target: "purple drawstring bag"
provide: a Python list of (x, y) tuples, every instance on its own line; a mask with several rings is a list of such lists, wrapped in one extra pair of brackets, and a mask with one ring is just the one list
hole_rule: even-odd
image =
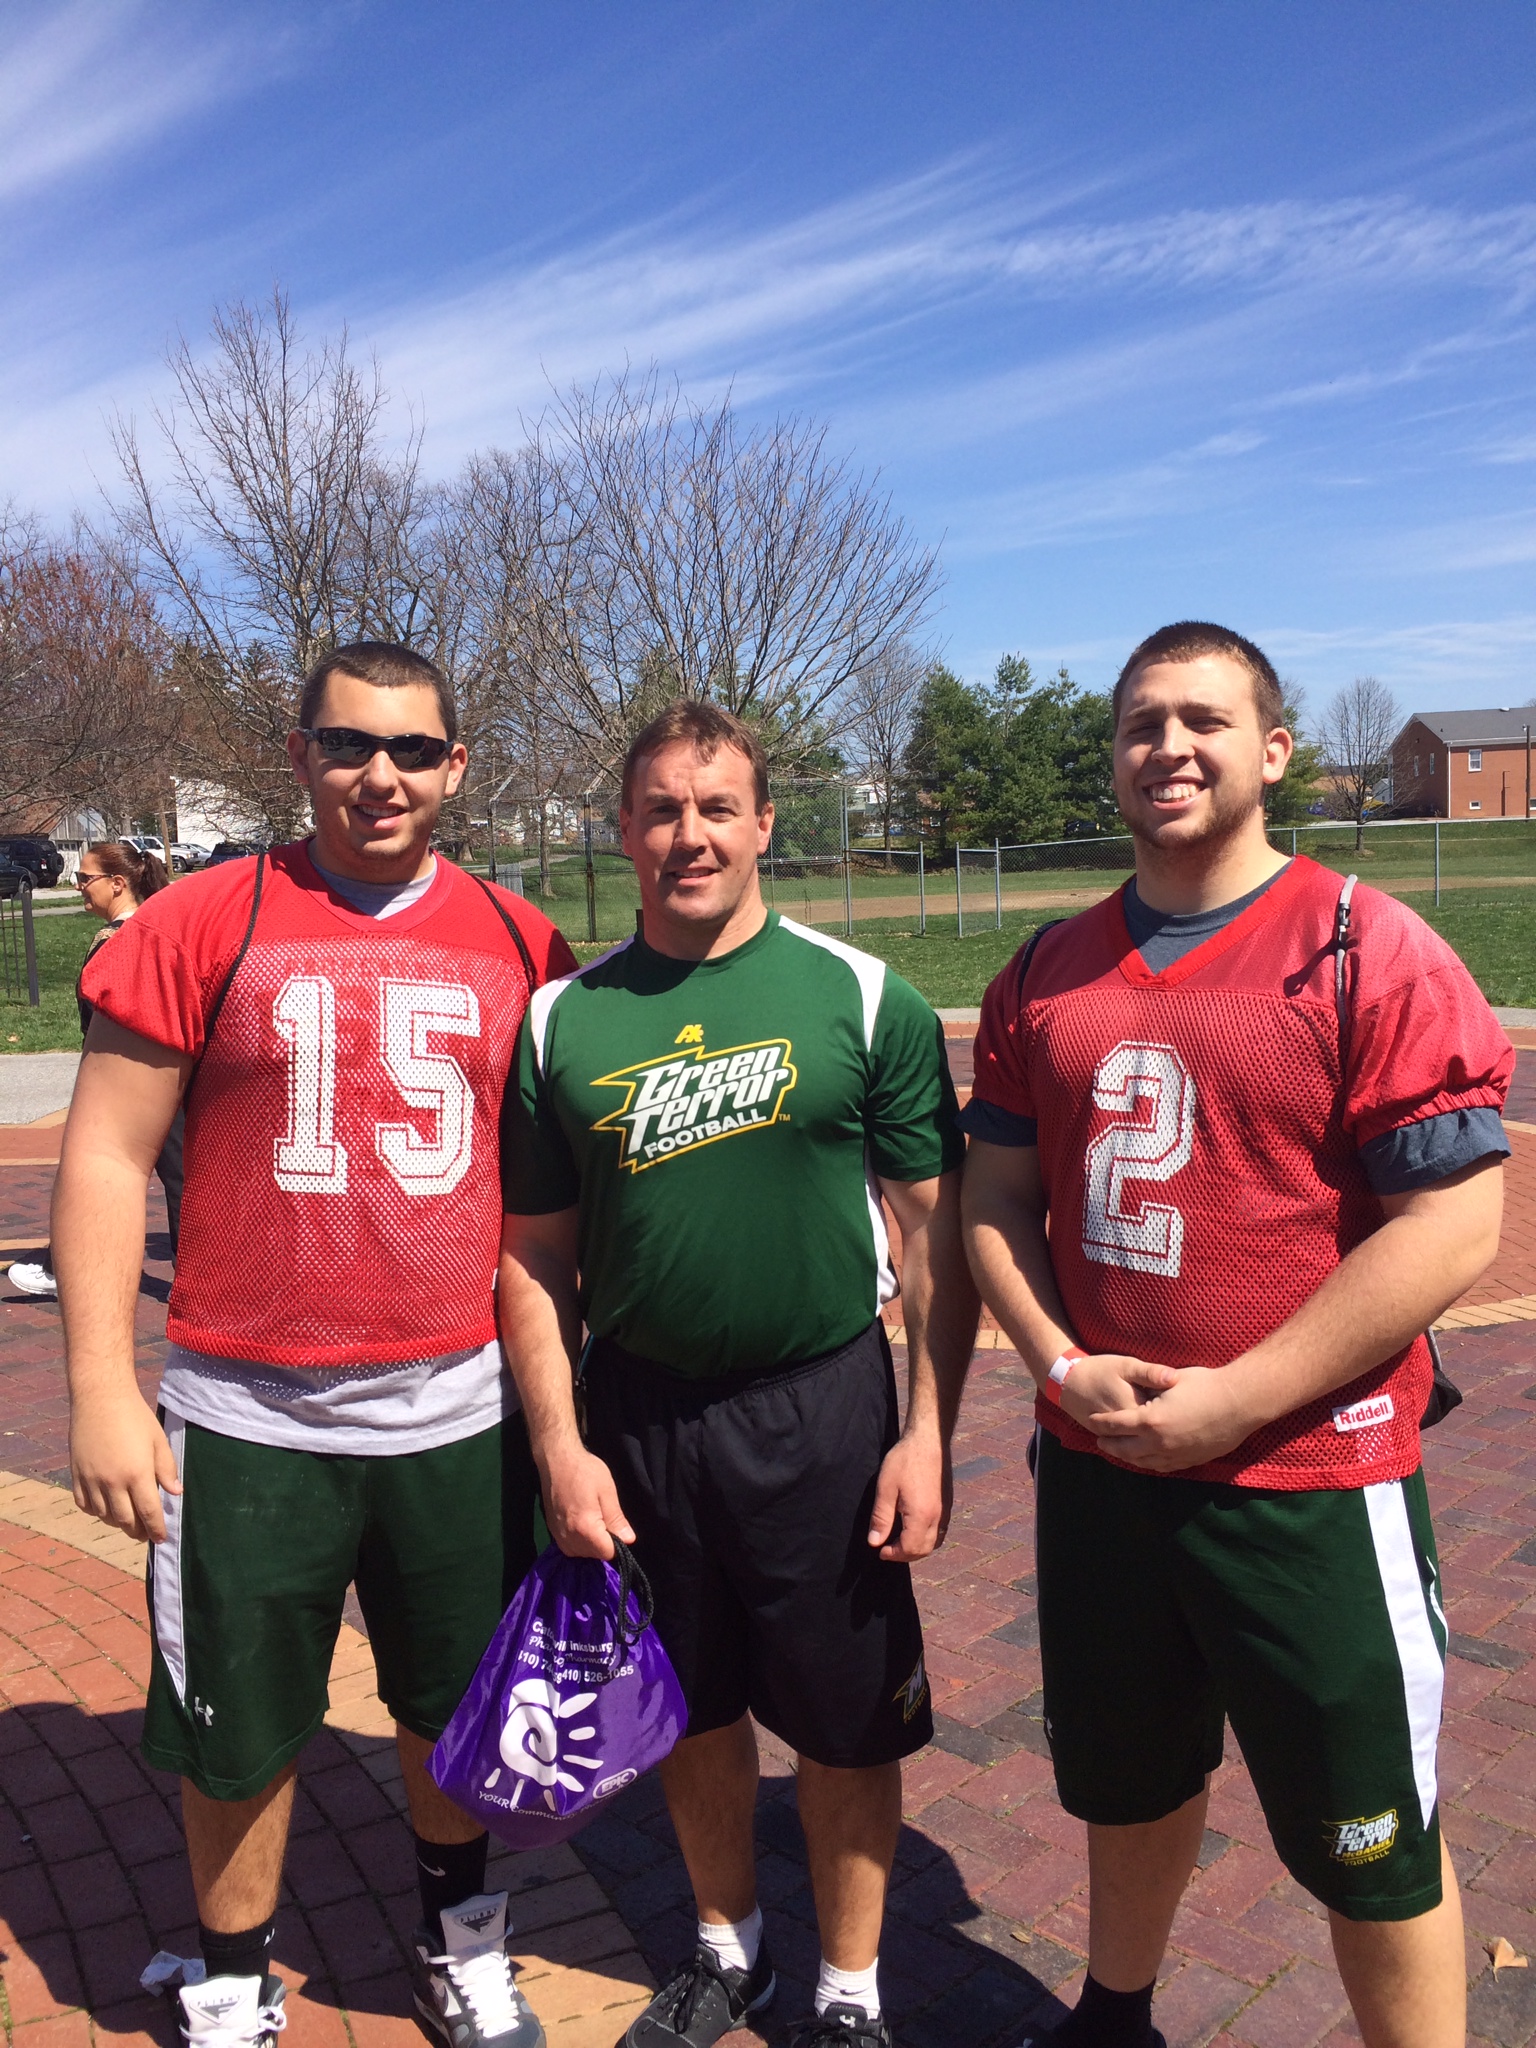
[(683, 1732), (688, 1714), (679, 1682), (652, 1624), (653, 1604), (649, 1583), (627, 1547), (615, 1539), (615, 1562), (567, 1557), (553, 1544), (543, 1552), (515, 1594), (463, 1698), (427, 1760), (427, 1771), (445, 1795), (514, 1848), (534, 1848), (568, 1837), (594, 1816), (604, 1802), (666, 1756)]

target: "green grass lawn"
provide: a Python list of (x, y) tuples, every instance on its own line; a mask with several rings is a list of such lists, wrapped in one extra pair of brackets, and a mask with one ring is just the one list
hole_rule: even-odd
[(91, 937), (102, 928), (98, 920), (85, 911), (52, 915), (37, 915), (34, 922), (41, 1000), (39, 1009), (32, 1009), (25, 1000), (0, 1000), (0, 1052), (29, 1052), (48, 1050), (78, 1050), (81, 1043), (74, 988)]
[[(987, 985), (1039, 925), (1065, 913), (1048, 911), (1005, 913), (1002, 930), (967, 919), (967, 936), (957, 938), (955, 917), (930, 915), (926, 935), (918, 936), (910, 920), (856, 923), (854, 943), (888, 962), (938, 1009), (978, 1007)], [(1412, 907), (1438, 930), (1464, 959), (1490, 1003), (1500, 1006), (1536, 1007), (1536, 889), (1494, 889), (1448, 894), (1438, 910), (1424, 898), (1414, 898)], [(573, 946), (579, 960), (588, 960), (605, 948), (578, 942)]]
[[(1038, 925), (1062, 913), (1041, 911), (1005, 913), (1001, 932), (967, 915), (967, 936), (957, 938), (954, 917), (930, 913), (927, 933), (919, 937), (910, 918), (857, 922), (854, 942), (885, 960), (938, 1008), (977, 1007), (989, 982)], [(1491, 1004), (1536, 1008), (1536, 889), (1494, 888), (1447, 893), (1439, 909), (1420, 896), (1412, 904), (1461, 955)], [(1, 1004), (0, 1051), (76, 1050), (80, 1044), (73, 986), (97, 921), (82, 913), (39, 917), (34, 921), (43, 1003), (38, 1011), (16, 1001)], [(573, 942), (579, 960), (588, 960), (613, 940)], [(632, 909), (622, 930), (633, 929)]]
[(1466, 963), (1489, 1002), (1497, 1006), (1536, 1007), (1536, 889), (1519, 891), (1469, 891), (1445, 895), (1439, 908), (1422, 898), (1413, 898), (1413, 907), (1449, 942)]

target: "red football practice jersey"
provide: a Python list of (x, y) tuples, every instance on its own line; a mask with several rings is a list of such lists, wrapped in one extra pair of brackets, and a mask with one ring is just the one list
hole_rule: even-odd
[[(1178, 1366), (1221, 1367), (1259, 1342), (1295, 1312), (1384, 1217), (1357, 1155), (1381, 1134), (1454, 1109), (1503, 1105), (1515, 1055), (1477, 987), (1453, 951), (1409, 909), (1369, 887), (1355, 889), (1346, 964), (1347, 1029), (1336, 1011), (1334, 929), (1341, 878), (1300, 857), (1246, 911), (1160, 974), (1150, 972), (1127, 932), (1121, 892), (1042, 935), (1023, 982), (1019, 955), (988, 988), (976, 1048), (974, 1098), (1037, 1122), (1053, 1270), (1076, 1338), (1089, 1352), (1121, 1352)], [(1284, 1489), (1350, 1487), (1403, 1477), (1419, 1466), (1418, 1426), (1432, 1378), (1423, 1338), (1354, 1381), (1257, 1432), (1233, 1453), (1180, 1475)], [(1037, 1402), (1037, 1418), (1074, 1450), (1100, 1450), (1100, 1442), (1052, 1404)]]
[[(383, 920), (358, 912), (330, 890), (300, 844), (269, 855), (255, 927), (251, 927), (256, 861), (233, 862), (159, 892), (86, 967), (82, 990), (98, 1010), (133, 1032), (199, 1059), (186, 1101), (185, 1194), (167, 1334), (196, 1352), (295, 1367), (412, 1361), (477, 1346), (495, 1337), (493, 1286), (500, 1236), (498, 1133), (501, 1099), (530, 988), (522, 956), (495, 905), (472, 879), (444, 859), (421, 900)], [(498, 891), (542, 982), (575, 969), (560, 932), (523, 900)], [(208, 1016), (228, 983), (210, 1036)]]

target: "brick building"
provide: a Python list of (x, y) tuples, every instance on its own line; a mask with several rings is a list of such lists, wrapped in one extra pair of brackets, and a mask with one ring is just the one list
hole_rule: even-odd
[(1536, 815), (1536, 785), (1533, 781), (1532, 743), (1536, 736), (1536, 706), (1412, 715), (1394, 740), (1391, 759), (1393, 807), (1397, 814), (1484, 819)]

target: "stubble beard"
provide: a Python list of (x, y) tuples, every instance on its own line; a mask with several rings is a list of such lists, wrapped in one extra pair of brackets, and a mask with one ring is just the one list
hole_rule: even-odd
[(1193, 824), (1186, 820), (1170, 821), (1171, 827), (1156, 828), (1122, 807), (1121, 816), (1132, 836), (1149, 850), (1166, 857), (1212, 851), (1230, 842), (1249, 827), (1255, 810), (1261, 809), (1264, 785), (1261, 777), (1256, 776), (1250, 788), (1238, 789), (1227, 780), (1211, 791), (1211, 801), (1203, 817)]

